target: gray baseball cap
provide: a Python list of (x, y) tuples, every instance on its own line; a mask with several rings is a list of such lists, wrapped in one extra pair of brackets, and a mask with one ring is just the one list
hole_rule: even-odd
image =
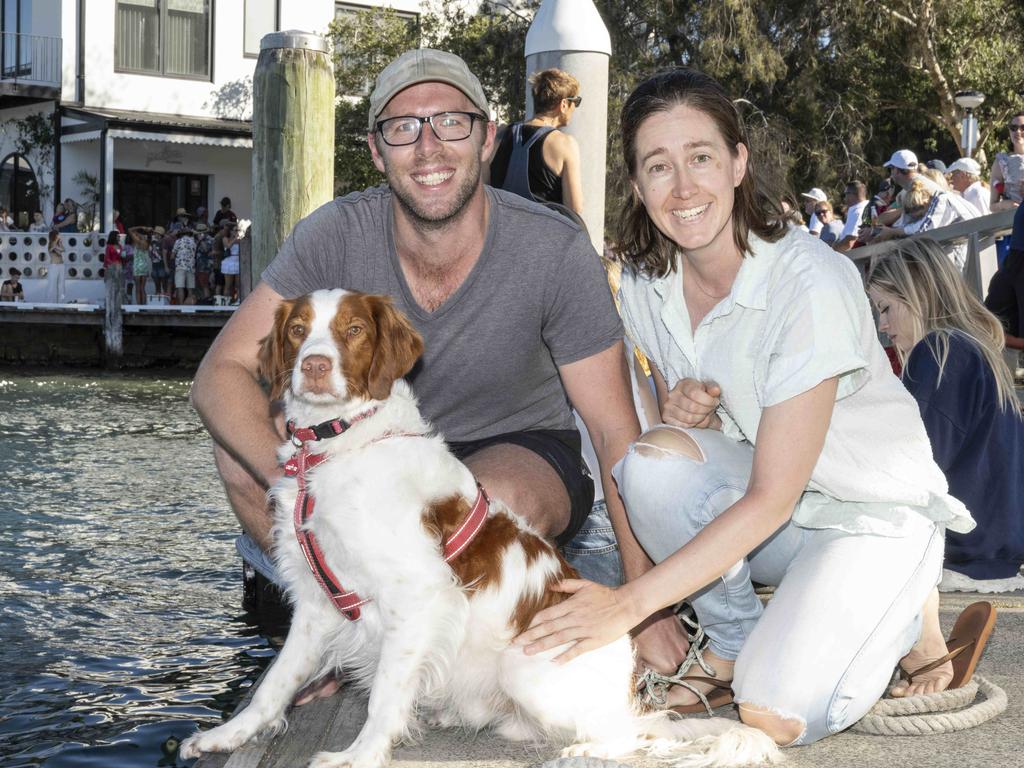
[(374, 132), (377, 118), (391, 99), (401, 91), (411, 86), (425, 82), (441, 82), (452, 86), (463, 92), (477, 108), (490, 118), (488, 101), (477, 77), (471, 73), (463, 60), (452, 53), (428, 48), (421, 48), (405, 52), (389, 65), (378, 75), (375, 87), (370, 96), (369, 121), (368, 130)]

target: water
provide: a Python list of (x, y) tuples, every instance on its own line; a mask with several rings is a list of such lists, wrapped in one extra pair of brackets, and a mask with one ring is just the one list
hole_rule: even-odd
[(223, 713), (232, 709), (274, 653), (242, 612), (239, 566), (232, 542), (237, 529), (212, 466), (210, 439), (186, 400), (189, 383), (186, 379), (67, 374), (30, 376), (0, 371), (0, 765), (9, 768), (28, 766), (117, 768), (186, 765), (173, 755), (174, 740), (220, 721)]

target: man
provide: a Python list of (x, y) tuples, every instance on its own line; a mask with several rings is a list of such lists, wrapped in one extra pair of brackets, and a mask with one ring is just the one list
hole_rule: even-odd
[(530, 76), (535, 115), (530, 121), (511, 125), (499, 143), (490, 164), (490, 182), (493, 186), (507, 190), (536, 201), (564, 206), (579, 216), (583, 211), (582, 188), (579, 147), (574, 137), (560, 130), (568, 125), (582, 100), (577, 79), (564, 71), (552, 67)]
[(962, 157), (952, 163), (947, 172), (950, 186), (957, 192), (978, 211), (978, 215), (986, 215), (990, 213), (990, 194), (981, 181), (981, 171), (980, 164), (972, 158)]
[(220, 207), (214, 216), (213, 223), (214, 229), (219, 228), (224, 220), (228, 220), (232, 222), (237, 222), (238, 218), (234, 211), (231, 208), (232, 202), (229, 197), (223, 197), (220, 202)]
[(4, 281), (0, 287), (0, 301), (24, 301), (24, 290), (23, 286), (20, 282), (20, 278), (22, 274), (20, 270), (16, 268), (11, 268), (10, 273), (10, 279)]
[(814, 211), (816, 204), (827, 201), (827, 195), (819, 188), (814, 187), (807, 192), (801, 193), (800, 196), (804, 205), (804, 212), (810, 217), (807, 227), (810, 233), (816, 235), (820, 235), (822, 228), (822, 224), (818, 219)]
[(857, 240), (864, 212), (868, 205), (866, 186), (862, 181), (852, 180), (847, 183), (844, 192), (844, 202), (847, 208), (844, 225), (842, 230), (834, 246), (836, 250), (846, 252), (852, 248)]
[[(420, 48), (404, 54), (384, 69), (370, 98), (368, 144), (375, 165), (389, 184), (333, 200), (299, 222), (258, 284), (219, 335), (196, 374), (192, 399), (215, 441), (215, 456), (228, 496), (248, 538), (239, 543), (248, 560), (274, 578), (263, 553), (269, 548), (271, 522), (265, 492), (283, 473), (275, 454), (284, 437), (257, 377), (258, 341), (270, 332), (279, 302), (317, 288), (338, 287), (391, 295), (425, 339), (425, 353), (410, 377), (424, 412), (493, 497), (501, 498), (543, 535), (564, 545), (589, 514), (593, 490), (582, 468), (579, 440), (567, 400), (578, 410), (595, 445), (604, 488), (615, 488), (609, 472), (639, 432), (626, 373), (621, 329), (598, 258), (584, 232), (566, 218), (515, 195), (483, 186), (480, 168), (493, 149), (495, 130), (484, 91), (461, 59), (446, 52)], [(673, 671), (687, 645), (673, 617), (661, 616), (647, 624), (637, 639), (646, 661), (661, 671)], [(629, 531), (620, 499), (613, 493), (607, 498), (627, 577), (639, 576), (651, 564)]]
[(816, 204), (814, 210), (814, 214), (822, 226), (819, 237), (825, 243), (833, 248), (838, 241), (844, 229), (843, 223), (834, 219), (834, 212), (831, 203), (826, 200)]

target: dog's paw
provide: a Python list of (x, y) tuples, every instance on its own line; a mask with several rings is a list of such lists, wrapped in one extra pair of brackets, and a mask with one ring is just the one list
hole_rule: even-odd
[(605, 759), (612, 757), (611, 751), (606, 744), (594, 742), (583, 742), (570, 745), (562, 750), (561, 756), (566, 758), (579, 757), (593, 757)]
[(246, 740), (239, 734), (226, 733), (219, 727), (209, 731), (196, 733), (183, 741), (179, 748), (179, 756), (183, 759), (191, 759), (200, 757), (202, 753), (217, 752), (231, 752), (241, 746)]
[(322, 752), (315, 754), (307, 768), (382, 768), (388, 763), (390, 754), (385, 752), (365, 751), (356, 751), (351, 749), (341, 752)]

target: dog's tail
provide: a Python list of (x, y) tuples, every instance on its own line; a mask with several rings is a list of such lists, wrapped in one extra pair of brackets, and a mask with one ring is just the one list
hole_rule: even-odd
[(762, 731), (725, 718), (680, 718), (673, 713), (661, 711), (638, 717), (639, 729), (650, 741), (642, 747), (643, 752), (656, 759), (665, 761), (676, 768), (731, 768), (735, 766), (773, 765), (783, 761), (781, 751), (772, 738)]

